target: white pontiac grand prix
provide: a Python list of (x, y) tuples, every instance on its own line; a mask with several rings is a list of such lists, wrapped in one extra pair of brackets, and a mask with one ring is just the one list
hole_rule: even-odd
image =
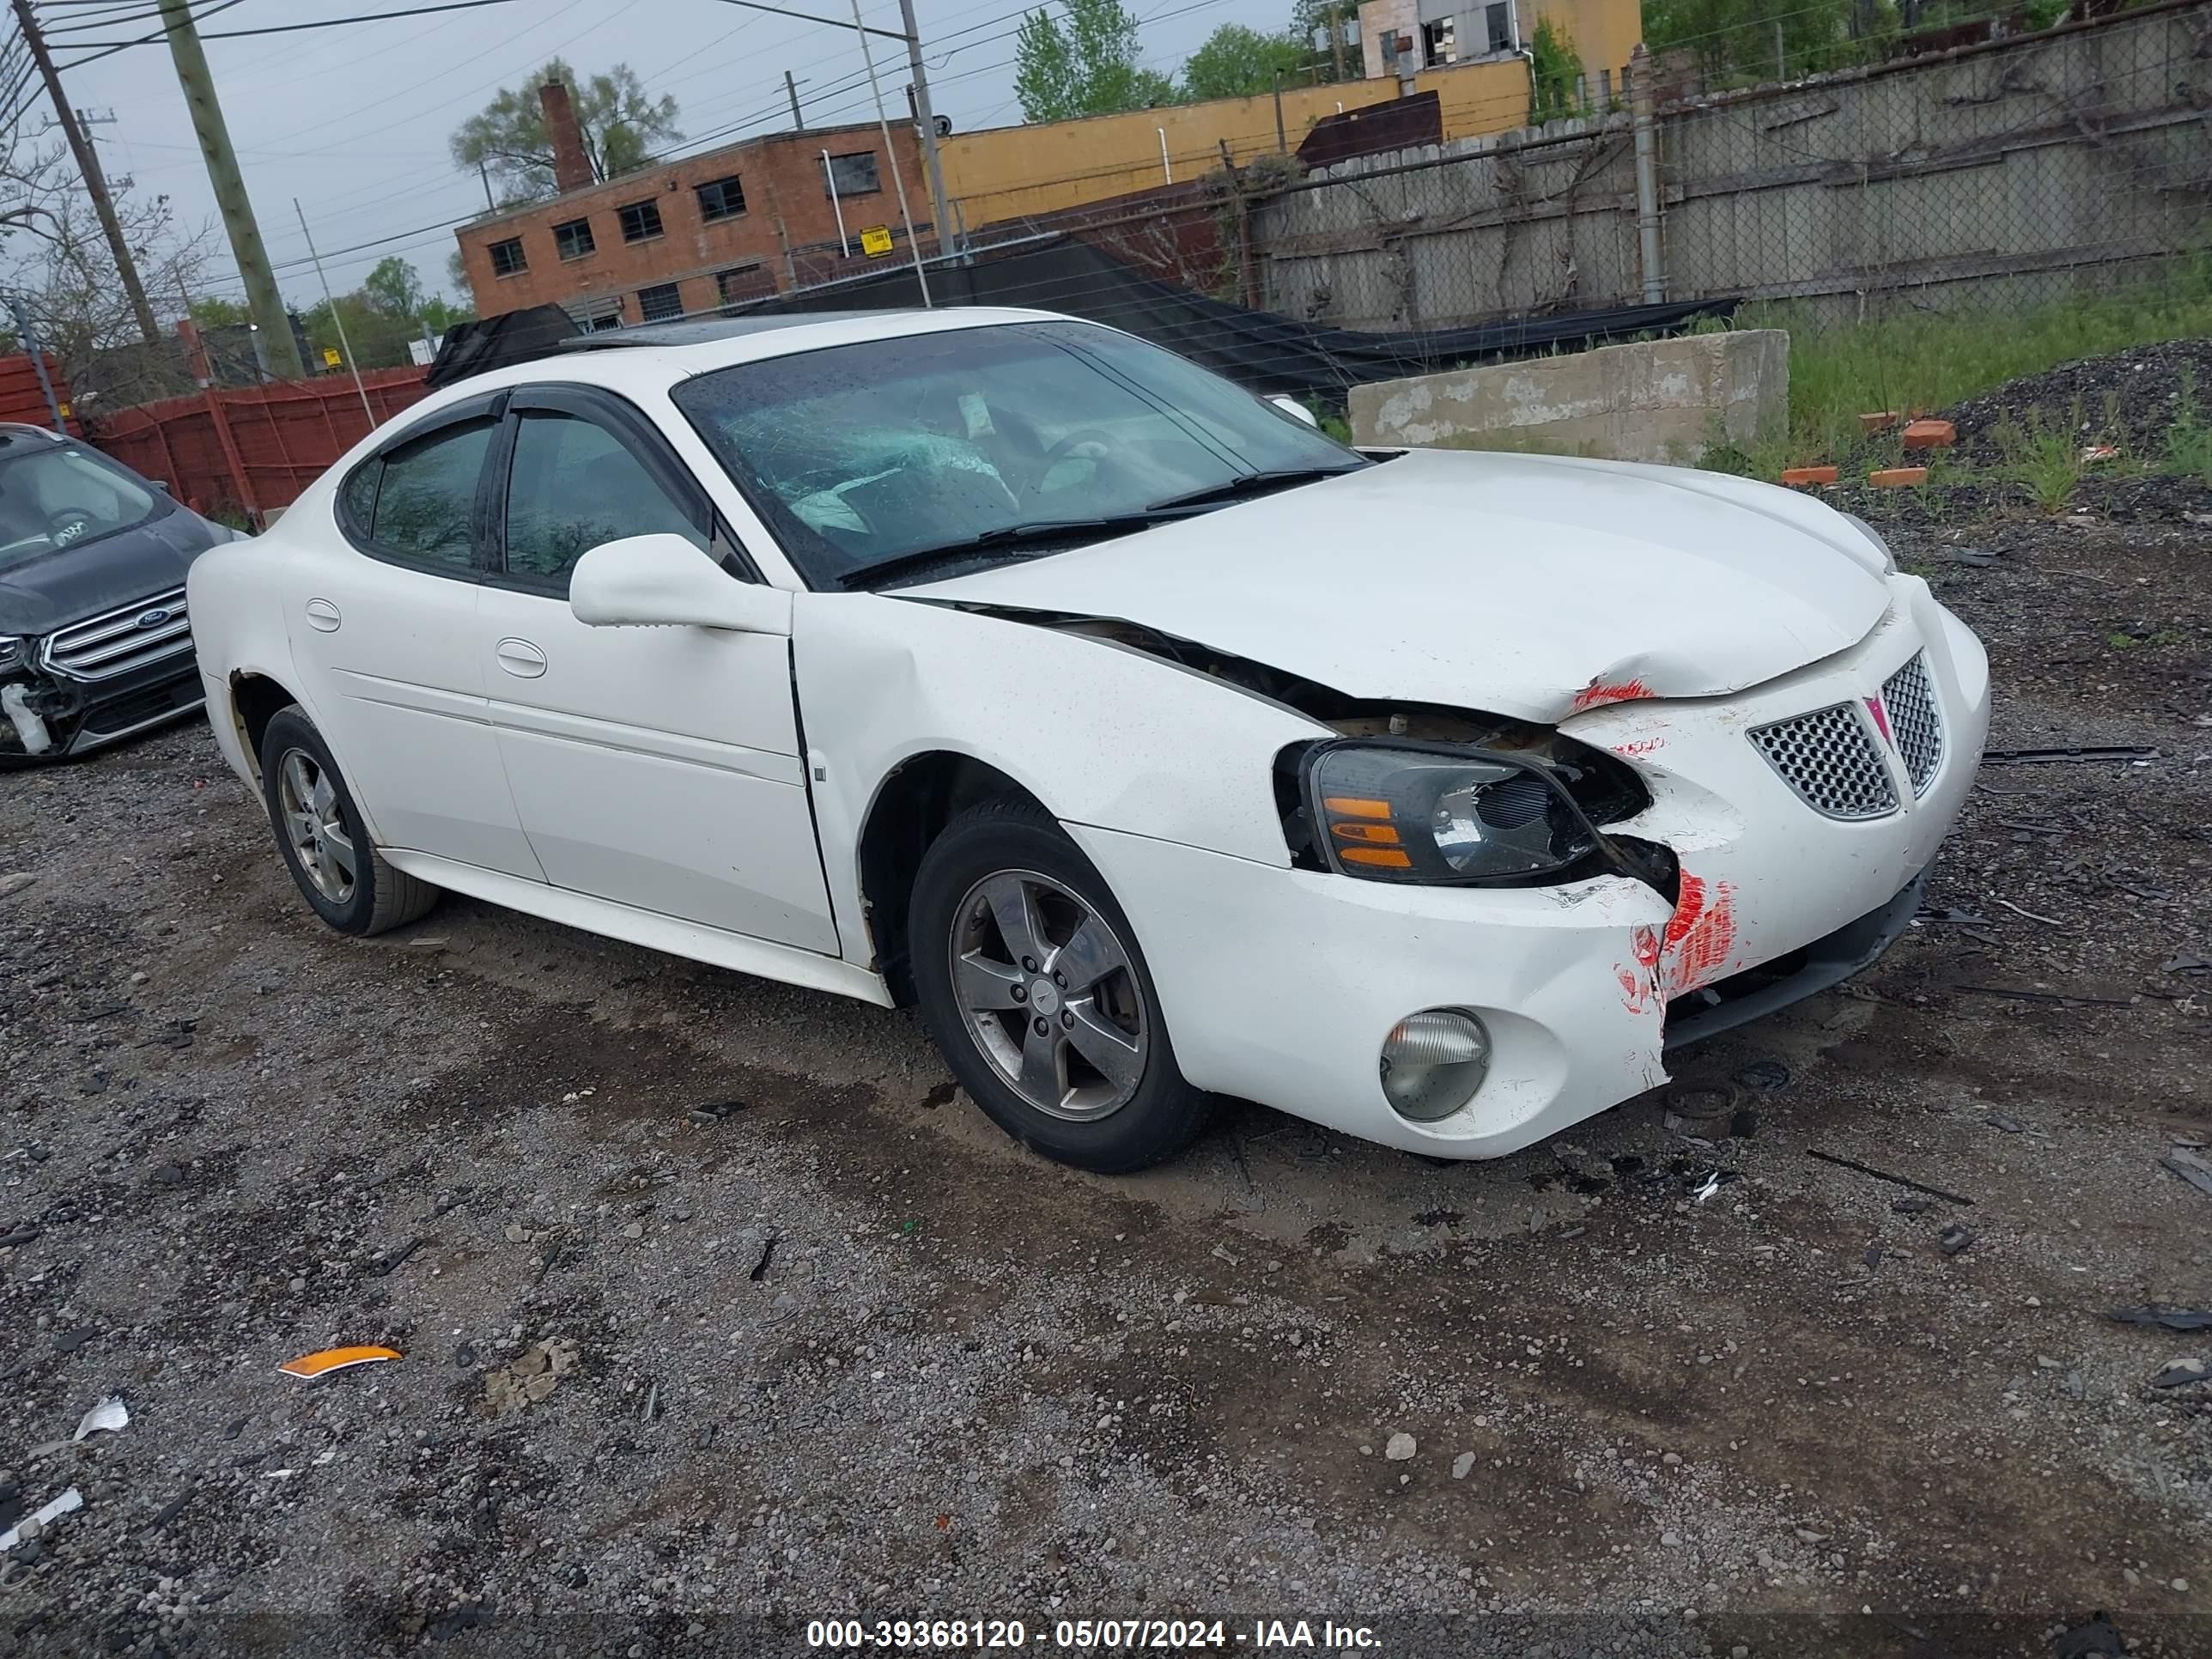
[(1212, 1095), (1248, 1098), (1393, 1146), (1465, 1158), (1511, 1152), (1663, 1081), (1665, 1051), (1830, 986), (1871, 962), (1904, 929), (1977, 768), (1990, 714), (1985, 652), (1864, 524), (1782, 489), (1691, 471), (1516, 454), (1349, 452), (1284, 408), (1115, 330), (1043, 313), (981, 309), (678, 325), (612, 335), (447, 388), (370, 436), (301, 495), (271, 534), (212, 549), (191, 568), (189, 602), (213, 726), (228, 763), (264, 796), (281, 852), (308, 904), (335, 929), (367, 935), (420, 916), (443, 889), (724, 967), (889, 1005), (912, 1002), (975, 1102), (1037, 1152), (1097, 1170), (1136, 1168), (1186, 1144)]

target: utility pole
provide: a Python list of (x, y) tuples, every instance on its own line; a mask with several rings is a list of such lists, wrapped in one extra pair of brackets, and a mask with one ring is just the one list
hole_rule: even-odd
[[(914, 83), (914, 100), (919, 142), (931, 192), (933, 220), (940, 252), (945, 251), (953, 216), (945, 191), (935, 124), (913, 0), (900, 0), (903, 33), (879, 28), (862, 21), (856, 3), (853, 22), (754, 0), (723, 0), (741, 8), (854, 31), (860, 37), (865, 52), (868, 35), (900, 40), (906, 46)], [(162, 4), (183, 3), (185, 0), (162, 0)], [(895, 154), (891, 158), (894, 173), (897, 171)], [(795, 88), (793, 92), (794, 118), (797, 116)]]
[(952, 239), (951, 219), (943, 177), (935, 121), (921, 51), (913, 0), (899, 0), (913, 83), (916, 124), (932, 198), (933, 218), (940, 254), (947, 251)]
[(485, 197), (488, 214), (496, 212), (496, 206), (489, 183), (486, 164), (481, 160), (478, 164), (480, 178)]
[(10, 292), (6, 297), (6, 304), (14, 319), (20, 345), (29, 356), (56, 432), (67, 436), (65, 420), (45, 364), (45, 349), (36, 336), (28, 312), (19, 297)]
[[(246, 295), (265, 367), (276, 379), (303, 379), (304, 369), (240, 172), (204, 52), (188, 9), (189, 0), (160, 0), (160, 8), (179, 78)], [(28, 0), (14, 0), (19, 9), (27, 9)]]
[(1340, 83), (1346, 77), (1346, 49), (1341, 5), (1332, 2), (1328, 15), (1328, 30), (1334, 63), (1334, 78)]
[(65, 95), (28, 0), (12, 0), (13, 8), (27, 47), (40, 71), (73, 156), (84, 179), (143, 339), (149, 347), (160, 344), (160, 331), (110, 197), (99, 161)]
[(860, 21), (860, 0), (850, 0), (854, 15), (854, 27), (859, 38), (869, 85), (891, 172), (901, 216), (906, 230), (921, 301), (925, 310), (933, 307), (922, 255), (914, 229), (902, 174), (867, 39), (870, 29)]
[(298, 198), (294, 198), (294, 205), (341, 346), (346, 365), (350, 372), (371, 430), (374, 430), (378, 423), (374, 410), (368, 397), (361, 373), (344, 330), (342, 315), (331, 292), (326, 277)]
[(794, 79), (791, 71), (787, 70), (784, 76), (794, 125), (794, 131), (803, 132), (805, 129), (802, 112)]

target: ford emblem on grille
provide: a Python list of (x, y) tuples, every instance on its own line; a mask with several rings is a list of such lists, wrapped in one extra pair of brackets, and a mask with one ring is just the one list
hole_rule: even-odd
[(136, 626), (141, 629), (155, 628), (170, 620), (173, 613), (169, 610), (162, 608), (155, 608), (141, 613), (136, 619)]

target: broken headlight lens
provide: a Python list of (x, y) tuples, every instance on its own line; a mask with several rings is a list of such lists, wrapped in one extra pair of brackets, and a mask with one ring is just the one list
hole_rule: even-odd
[(1370, 879), (1431, 884), (1534, 878), (1565, 871), (1596, 850), (1596, 833), (1565, 790), (1537, 767), (1505, 756), (1482, 751), (1369, 742), (1325, 745), (1310, 752), (1306, 781), (1312, 822), (1330, 866), (1340, 872)]

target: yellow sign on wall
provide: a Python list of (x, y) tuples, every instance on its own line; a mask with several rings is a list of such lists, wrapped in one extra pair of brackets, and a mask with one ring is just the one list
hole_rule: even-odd
[(864, 253), (872, 258), (889, 255), (893, 250), (893, 237), (888, 228), (880, 226), (863, 228), (860, 233), (860, 242)]
[(334, 369), (341, 367), (342, 360), (339, 353), (336, 349), (325, 347), (322, 353), (324, 362), (326, 368)]

